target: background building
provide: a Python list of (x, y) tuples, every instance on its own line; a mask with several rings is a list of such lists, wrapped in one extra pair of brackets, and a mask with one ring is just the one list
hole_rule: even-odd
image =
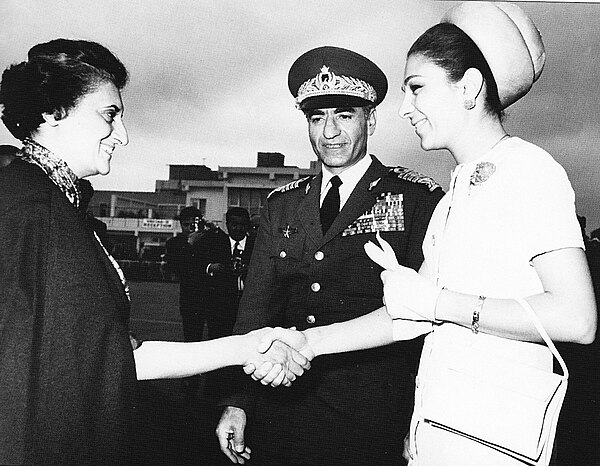
[(181, 209), (187, 206), (196, 206), (206, 219), (220, 226), (225, 230), (225, 213), (231, 207), (242, 207), (248, 210), (250, 215), (259, 214), (266, 203), (267, 194), (274, 189), (298, 179), (318, 173), (319, 166), (317, 161), (312, 161), (309, 168), (285, 166), (283, 153), (258, 152), (256, 167), (220, 167), (215, 172), (204, 165), (169, 165), (169, 180), (156, 180), (155, 192), (107, 191), (96, 191), (87, 209), (107, 225), (111, 252), (120, 261), (160, 261), (168, 239), (181, 231), (177, 217)]

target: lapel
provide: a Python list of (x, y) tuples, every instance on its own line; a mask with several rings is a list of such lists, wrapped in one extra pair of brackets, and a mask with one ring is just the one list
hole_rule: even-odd
[(308, 182), (308, 194), (305, 189), (302, 193), (302, 197), (297, 208), (297, 213), (300, 223), (306, 232), (308, 237), (316, 244), (322, 243), (323, 237), (320, 222), (320, 189), (322, 181), (322, 172)]
[[(320, 245), (327, 243), (341, 232), (374, 204), (379, 193), (378, 189), (370, 189), (372, 183), (379, 179), (384, 177), (388, 172), (388, 168), (381, 164), (375, 156), (371, 156), (372, 162), (368, 170), (359, 181), (352, 192), (349, 198), (329, 229), (326, 233), (324, 237), (321, 235)], [(321, 232), (319, 222), (319, 234)]]

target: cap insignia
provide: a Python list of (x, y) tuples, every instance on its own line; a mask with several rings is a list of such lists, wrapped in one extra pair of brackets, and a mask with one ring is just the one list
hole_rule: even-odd
[(296, 103), (298, 107), (305, 99), (312, 97), (326, 95), (345, 95), (357, 97), (373, 102), (377, 101), (377, 95), (375, 89), (368, 83), (360, 79), (341, 75), (337, 75), (324, 65), (316, 76), (306, 81), (299, 87), (296, 99)]

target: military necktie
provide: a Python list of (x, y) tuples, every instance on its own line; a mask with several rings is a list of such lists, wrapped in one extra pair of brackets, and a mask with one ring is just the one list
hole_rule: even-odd
[(341, 179), (337, 176), (333, 176), (330, 181), (331, 185), (329, 190), (323, 201), (320, 212), (321, 225), (323, 234), (327, 232), (340, 210), (340, 202), (339, 187), (342, 183)]

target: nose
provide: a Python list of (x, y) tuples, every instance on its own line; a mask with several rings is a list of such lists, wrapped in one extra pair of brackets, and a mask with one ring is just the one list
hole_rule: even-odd
[(129, 140), (127, 130), (122, 120), (120, 119), (115, 119), (113, 127), (113, 135), (117, 141), (117, 143), (124, 146), (128, 144)]
[(340, 130), (336, 120), (335, 115), (331, 115), (326, 117), (325, 122), (323, 129), (323, 134), (325, 138), (330, 139), (334, 138), (340, 134)]
[(410, 92), (406, 92), (402, 101), (402, 103), (399, 109), (399, 116), (402, 118), (406, 119), (410, 117), (410, 115), (414, 110), (414, 106), (412, 100), (412, 96)]

